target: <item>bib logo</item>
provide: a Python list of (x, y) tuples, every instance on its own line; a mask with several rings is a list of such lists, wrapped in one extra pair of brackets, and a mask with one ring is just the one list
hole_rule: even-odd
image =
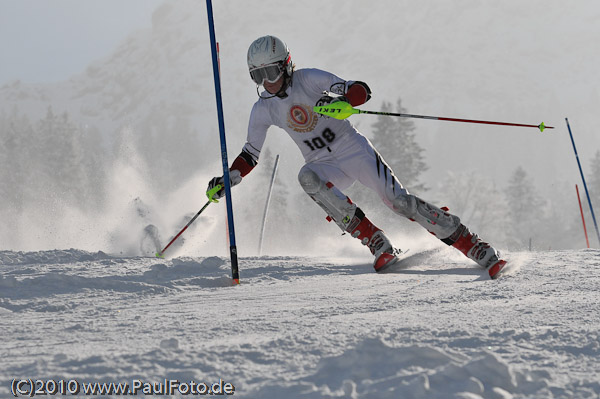
[(318, 122), (318, 115), (312, 111), (311, 107), (304, 105), (298, 104), (294, 104), (290, 109), (288, 116), (287, 121), (290, 128), (297, 132), (303, 133), (312, 131), (315, 127)]

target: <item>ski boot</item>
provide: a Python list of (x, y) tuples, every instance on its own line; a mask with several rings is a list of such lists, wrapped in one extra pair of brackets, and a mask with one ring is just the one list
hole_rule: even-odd
[(382, 230), (378, 228), (359, 210), (357, 217), (360, 217), (360, 222), (356, 227), (349, 231), (353, 237), (358, 238), (362, 244), (367, 246), (375, 258), (373, 265), (376, 272), (381, 272), (398, 261), (398, 255), (400, 251), (394, 248), (388, 238)]
[(449, 237), (441, 241), (456, 248), (470, 259), (474, 261), (479, 265), (487, 270), (491, 279), (495, 279), (499, 277), (501, 270), (506, 266), (506, 261), (500, 258), (500, 253), (489, 244), (481, 240), (477, 234), (470, 232), (468, 228), (461, 223), (457, 230)]
[(373, 266), (376, 272), (381, 272), (397, 262), (400, 251), (394, 248), (389, 240), (382, 230), (379, 230), (372, 236), (368, 246), (375, 258)]

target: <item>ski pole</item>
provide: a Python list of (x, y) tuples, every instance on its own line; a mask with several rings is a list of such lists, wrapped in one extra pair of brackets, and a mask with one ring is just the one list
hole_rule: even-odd
[(222, 189), (222, 185), (217, 185), (212, 189), (207, 192), (207, 195), (209, 199), (206, 203), (187, 224), (161, 251), (156, 253), (156, 257), (164, 258), (164, 253), (185, 231), (212, 202), (218, 202), (218, 200), (212, 198), (214, 194)]
[(317, 106), (313, 107), (313, 111), (326, 116), (332, 117), (336, 119), (345, 119), (354, 114), (367, 114), (402, 117), (409, 118), (414, 118), (434, 120), (484, 124), (525, 127), (537, 127), (542, 133), (544, 129), (552, 129), (555, 127), (545, 126), (544, 121), (538, 125), (501, 122), (478, 120), (454, 118), (431, 116), (409, 114), (385, 112), (360, 110), (361, 109), (353, 108), (349, 103), (342, 101), (338, 101), (333, 103), (321, 106)]

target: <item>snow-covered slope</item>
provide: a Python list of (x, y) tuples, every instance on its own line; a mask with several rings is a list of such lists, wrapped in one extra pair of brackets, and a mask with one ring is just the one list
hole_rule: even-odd
[(172, 259), (126, 258), (76, 250), (35, 252), (0, 252), (0, 329), (1, 339), (0, 397), (9, 397), (10, 381), (15, 378), (78, 380), (82, 382), (162, 382), (166, 379), (212, 383), (220, 379), (233, 385), (238, 398), (598, 398), (600, 391), (600, 315), (598, 311), (600, 252), (596, 250), (508, 253), (514, 271), (498, 281), (487, 280), (485, 273), (448, 248), (441, 247), (415, 253), (388, 274), (373, 274), (368, 258), (258, 257), (240, 259), (242, 285), (231, 287), (229, 260), (217, 257)]

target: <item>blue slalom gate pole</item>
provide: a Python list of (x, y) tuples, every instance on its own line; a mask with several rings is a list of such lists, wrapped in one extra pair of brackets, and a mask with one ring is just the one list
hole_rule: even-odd
[(215, 34), (212, 4), (212, 0), (207, 0), (207, 13), (211, 46), (215, 90), (219, 127), (223, 173), (225, 188), (227, 211), (230, 250), (230, 254), (233, 284), (239, 284), (239, 275), (236, 243), (235, 236), (230, 180), (225, 131), (223, 110), (220, 81), (219, 62), (217, 52), (217, 46)]
[(578, 155), (576, 147), (571, 130), (568, 120), (568, 118), (565, 118), (568, 129), (573, 147), (581, 176), (586, 194), (592, 217), (597, 236), (600, 244), (600, 234), (596, 220), (591, 201), (587, 186), (582, 169), (580, 161)]

